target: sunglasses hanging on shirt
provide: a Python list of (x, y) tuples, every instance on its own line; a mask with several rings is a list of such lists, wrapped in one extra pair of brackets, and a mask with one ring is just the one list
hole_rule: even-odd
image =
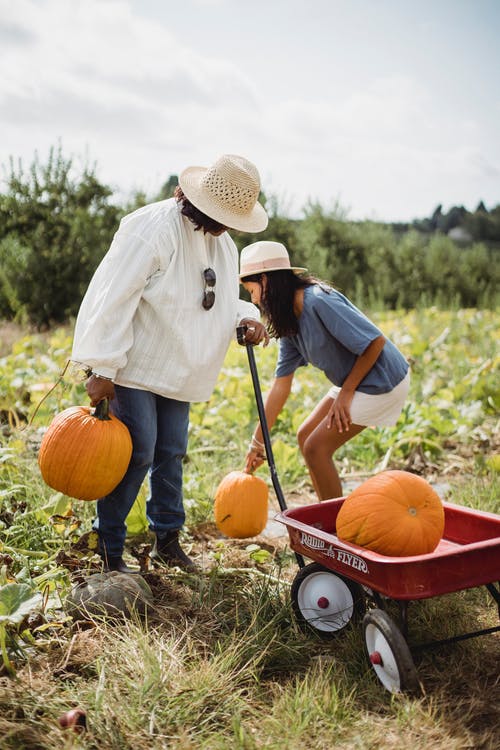
[(211, 268), (207, 268), (203, 271), (203, 275), (205, 284), (204, 295), (202, 305), (205, 310), (210, 310), (213, 306), (215, 302), (215, 292), (216, 276), (215, 271)]

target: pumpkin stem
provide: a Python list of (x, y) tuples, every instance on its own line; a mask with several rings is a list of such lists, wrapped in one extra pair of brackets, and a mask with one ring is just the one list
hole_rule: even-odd
[(94, 410), (94, 416), (102, 421), (108, 421), (112, 418), (109, 415), (109, 399), (105, 398), (98, 403)]

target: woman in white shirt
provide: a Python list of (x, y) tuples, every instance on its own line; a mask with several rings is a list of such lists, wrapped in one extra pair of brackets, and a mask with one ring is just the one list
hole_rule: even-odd
[(268, 337), (255, 306), (239, 299), (237, 247), (227, 233), (228, 228), (252, 232), (264, 230), (269, 218), (258, 200), (261, 182), (256, 167), (241, 156), (223, 155), (210, 168), (190, 167), (182, 172), (175, 198), (149, 204), (123, 218), (108, 252), (94, 274), (80, 308), (75, 329), (72, 359), (93, 372), (86, 385), (92, 406), (109, 397), (111, 410), (128, 426), (133, 442), (132, 458), (125, 477), (110, 495), (98, 501), (94, 526), (99, 536), (99, 549), (105, 569), (132, 572), (122, 559), (126, 533), (125, 519), (149, 470), (151, 491), (147, 504), (148, 523), (156, 538), (151, 556), (157, 562), (191, 568), (195, 566), (179, 545), (179, 532), (185, 521), (182, 493), (182, 461), (186, 451), (190, 402), (209, 400), (236, 326), (247, 323), (247, 340), (255, 344)]

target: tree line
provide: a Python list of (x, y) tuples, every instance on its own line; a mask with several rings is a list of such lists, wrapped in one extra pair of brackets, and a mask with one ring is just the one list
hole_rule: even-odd
[[(369, 221), (350, 221), (338, 205), (329, 210), (316, 202), (307, 203), (300, 219), (292, 219), (281, 213), (276, 197), (261, 195), (271, 220), (265, 232), (253, 235), (230, 232), (238, 247), (260, 239), (273, 239), (286, 244), (295, 265), (306, 266), (315, 276), (329, 281), (364, 309), (410, 309), (421, 306), (457, 307), (496, 307), (499, 294), (500, 204), (488, 211), (482, 202), (473, 213), (456, 206), (445, 214), (439, 205), (431, 217), (406, 224), (391, 224)], [(72, 158), (64, 157), (60, 147), (52, 148), (45, 163), (36, 156), (27, 170), (13, 160), (5, 168), (5, 188), (0, 194), (0, 318), (28, 323), (40, 328), (67, 321), (75, 315), (92, 274), (108, 248), (122, 216), (147, 202), (171, 197), (178, 178), (171, 174), (157, 195), (149, 197), (139, 192), (125, 204), (115, 202), (112, 190), (97, 179), (95, 164), (76, 168)]]

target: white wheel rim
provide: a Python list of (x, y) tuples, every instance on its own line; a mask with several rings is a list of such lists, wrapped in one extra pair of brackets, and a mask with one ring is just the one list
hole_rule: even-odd
[(365, 633), (365, 640), (368, 653), (369, 656), (375, 653), (380, 654), (381, 660), (381, 664), (376, 664), (372, 663), (378, 678), (385, 688), (392, 692), (400, 692), (401, 688), (401, 681), (399, 669), (393, 651), (389, 642), (376, 625), (370, 623), (366, 626)]
[(316, 629), (325, 632), (333, 632), (339, 630), (347, 625), (353, 615), (354, 603), (352, 595), (348, 587), (338, 576), (325, 572), (317, 572), (306, 577), (300, 585), (297, 598), (297, 602), (301, 613), (305, 620)]

